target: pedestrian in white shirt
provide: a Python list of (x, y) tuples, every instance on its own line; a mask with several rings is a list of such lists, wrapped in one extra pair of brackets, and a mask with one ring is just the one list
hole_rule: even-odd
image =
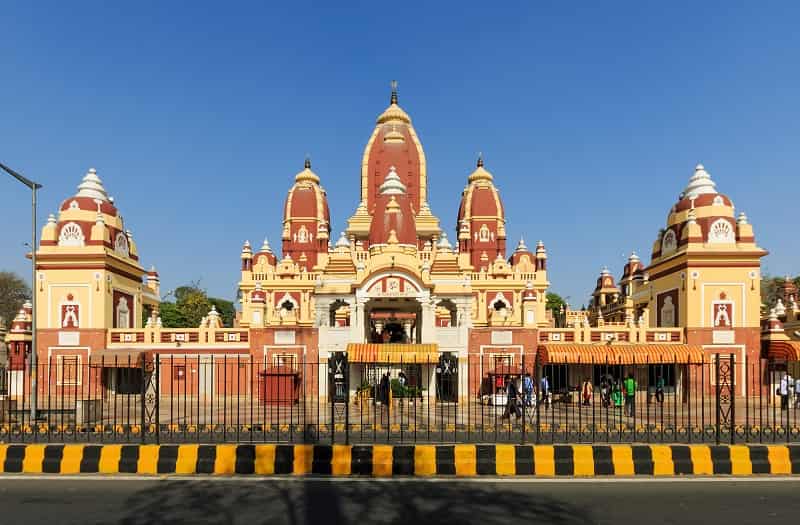
[(800, 407), (800, 378), (796, 378), (794, 386), (795, 394), (795, 408)]
[(781, 379), (779, 384), (778, 393), (781, 398), (781, 410), (788, 410), (788, 402), (790, 387), (789, 380), (789, 376), (786, 374), (784, 374)]

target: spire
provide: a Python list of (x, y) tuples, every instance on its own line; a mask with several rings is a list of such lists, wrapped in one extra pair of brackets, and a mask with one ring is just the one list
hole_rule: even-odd
[(710, 174), (707, 172), (702, 164), (696, 164), (695, 171), (683, 193), (683, 197), (687, 197), (693, 199), (702, 194), (716, 194), (715, 183), (711, 178)]
[(306, 155), (304, 162), (304, 168), (301, 172), (297, 173), (295, 178), (296, 182), (301, 182), (306, 181), (315, 183), (319, 184), (320, 180), (318, 176), (311, 170), (311, 161), (310, 156)]
[(260, 250), (262, 252), (268, 253), (272, 253), (271, 247), (267, 238), (268, 237), (265, 237)]
[(379, 124), (383, 124), (389, 122), (401, 122), (407, 124), (411, 123), (410, 117), (398, 106), (397, 81), (394, 79), (391, 83), (391, 94), (389, 107), (378, 117), (377, 122)]
[(100, 178), (98, 177), (94, 168), (90, 168), (82, 180), (78, 187), (78, 192), (76, 196), (81, 197), (86, 197), (102, 201), (103, 202), (108, 202), (109, 200), (108, 196)]
[(517, 252), (521, 252), (528, 251), (528, 249), (524, 241), (524, 237), (521, 237), (516, 249)]
[(493, 181), (493, 176), (484, 167), (484, 161), (481, 153), (480, 152), (477, 161), (476, 168), (473, 172), (468, 178), (468, 182), (472, 182), (481, 180), (486, 181)]

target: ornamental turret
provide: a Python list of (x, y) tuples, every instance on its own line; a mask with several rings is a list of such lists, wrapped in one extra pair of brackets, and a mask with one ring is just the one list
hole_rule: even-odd
[(476, 168), (468, 178), (468, 183), (463, 191), (457, 219), (457, 224), (459, 251), (468, 255), (468, 262), (475, 271), (488, 268), (497, 257), (505, 258), (506, 244), (505, 215), (499, 193), (493, 182), (493, 176), (484, 167), (483, 158), (479, 157)]
[(283, 254), (284, 258), (288, 257), (307, 270), (313, 269), (319, 263), (319, 254), (327, 254), (330, 231), (330, 216), (326, 192), (320, 185), (320, 179), (311, 169), (310, 159), (306, 159), (304, 169), (295, 176), (295, 184), (290, 188), (285, 202), (282, 241)]

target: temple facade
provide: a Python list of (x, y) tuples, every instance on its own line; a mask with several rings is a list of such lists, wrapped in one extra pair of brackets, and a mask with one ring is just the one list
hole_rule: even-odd
[[(735, 214), (732, 199), (721, 193), (703, 165), (698, 165), (658, 233), (647, 265), (633, 253), (617, 281), (607, 269), (600, 274), (587, 311), (566, 311), (558, 327), (546, 307), (548, 256), (544, 242), (507, 244), (506, 210), (492, 174), (480, 157), (473, 172), (466, 174), (457, 217), (444, 221), (455, 227), (449, 236), (429, 199), (426, 155), (409, 114), (400, 107), (395, 89), (388, 107), (378, 116), (361, 158), (360, 192), (353, 200), (355, 210), (337, 235), (332, 226), (323, 175), (316, 173), (308, 159), (285, 196), (280, 240), (253, 245), (243, 242), (238, 283), (241, 305), (236, 327), (222, 327), (219, 315), (212, 310), (199, 327), (163, 328), (159, 315), (159, 275), (142, 267), (134, 238), (94, 169), (85, 174), (76, 194), (66, 199), (44, 227), (37, 255), (36, 284), (39, 359), (58, 364), (57, 384), (76, 388), (90, 380), (111, 390), (123, 388), (130, 369), (156, 353), (163, 360), (192, 355), (207, 363), (247, 358), (267, 370), (317, 362), (319, 376), (328, 374), (328, 361), (337, 355), (346, 359), (351, 389), (364, 382), (375, 382), (383, 369), (414, 376), (414, 383), (436, 390), (441, 399), (455, 401), (480, 392), (483, 381), (493, 373), (521, 372), (529, 366), (569, 367), (564, 381), (573, 383), (604, 361), (619, 365), (713, 359), (717, 354), (735, 354), (740, 360), (763, 358), (760, 310), (760, 260), (767, 252), (756, 245), (753, 229), (744, 213)], [(24, 370), (30, 349), (29, 316), (27, 308), (10, 324), (9, 369), (12, 373)], [(218, 381), (194, 376), (196, 369), (162, 375), (162, 393), (185, 381), (198, 396), (220, 388)], [(76, 363), (82, 372), (68, 372), (63, 362)], [(97, 361), (100, 367), (80, 368)]]

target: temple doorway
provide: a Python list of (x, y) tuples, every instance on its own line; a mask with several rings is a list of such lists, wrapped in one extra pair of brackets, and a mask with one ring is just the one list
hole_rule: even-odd
[(412, 344), (421, 342), (421, 305), (416, 299), (400, 298), (376, 298), (366, 302), (365, 309), (367, 322), (365, 328), (366, 332), (365, 336), (367, 341), (378, 344), (389, 343)]

